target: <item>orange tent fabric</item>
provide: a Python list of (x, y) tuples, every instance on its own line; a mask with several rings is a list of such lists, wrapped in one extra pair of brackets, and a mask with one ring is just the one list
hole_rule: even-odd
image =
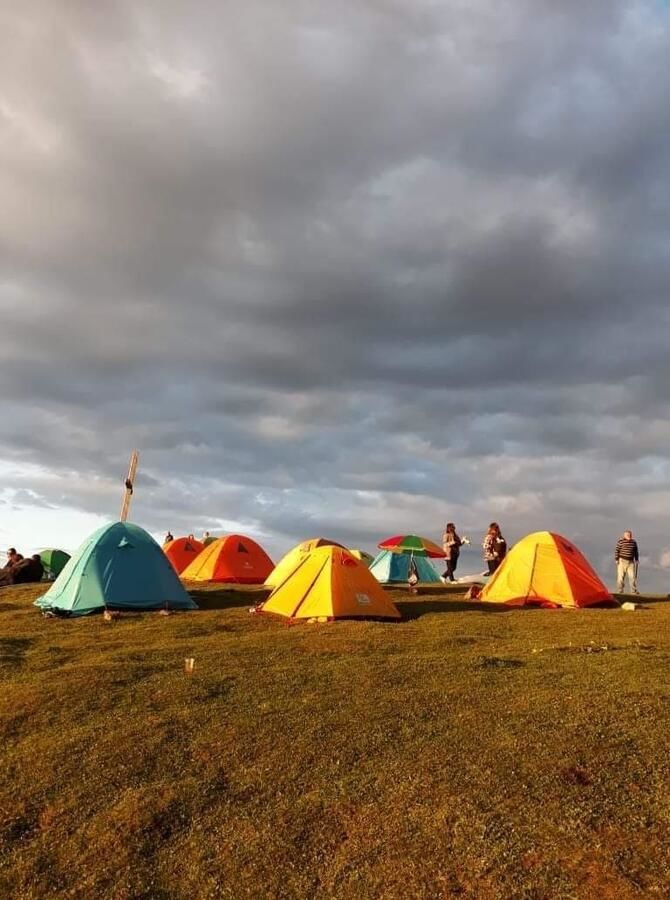
[(217, 539), (205, 547), (195, 560), (181, 573), (183, 579), (192, 581), (249, 584), (262, 584), (273, 569), (273, 562), (260, 545), (250, 538), (239, 534), (230, 534)]
[(614, 601), (608, 589), (576, 546), (562, 536), (549, 532), (537, 532), (527, 536), (513, 547), (481, 593), (480, 600), (501, 603), (511, 606), (536, 605), (549, 608), (564, 607), (585, 607)]
[(292, 619), (368, 618), (400, 618), (400, 612), (364, 563), (356, 559), (344, 548), (332, 546), (321, 546), (299, 559), (294, 568), (276, 588), (262, 606), (261, 612), (272, 613)]
[(203, 544), (191, 535), (187, 537), (183, 537), (172, 540), (163, 546), (163, 550), (178, 575), (201, 553), (204, 548)]

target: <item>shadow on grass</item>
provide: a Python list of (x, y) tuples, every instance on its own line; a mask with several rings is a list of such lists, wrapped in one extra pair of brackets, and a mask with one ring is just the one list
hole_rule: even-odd
[(23, 663), (27, 650), (33, 642), (33, 639), (23, 638), (0, 638), (0, 666), (5, 665), (13, 666)]
[(428, 614), (441, 613), (452, 613), (468, 611), (474, 611), (490, 613), (497, 613), (510, 612), (511, 608), (501, 604), (492, 604), (462, 599), (452, 600), (431, 600), (423, 602), (395, 600), (395, 604), (401, 613), (403, 620), (412, 620)]
[(629, 602), (633, 602), (644, 606), (654, 604), (661, 604), (670, 602), (670, 594), (665, 594), (647, 595), (643, 594), (637, 595), (613, 593), (614, 598), (620, 603)]
[(270, 591), (266, 589), (260, 589), (253, 591), (243, 591), (228, 588), (219, 590), (192, 590), (188, 592), (200, 610), (222, 610), (232, 608), (250, 607), (265, 600), (269, 595)]

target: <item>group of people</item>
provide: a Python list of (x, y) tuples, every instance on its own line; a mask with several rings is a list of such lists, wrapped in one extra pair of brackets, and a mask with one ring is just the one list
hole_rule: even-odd
[(44, 576), (44, 566), (38, 553), (26, 558), (13, 547), (7, 551), (7, 561), (5, 565), (0, 571), (0, 586), (40, 582)]
[[(639, 560), (639, 548), (631, 530), (626, 530), (616, 544), (615, 553), (615, 562), (617, 569), (617, 592), (624, 593), (627, 581), (632, 594), (638, 594), (637, 579)], [(482, 542), (483, 557), (488, 567), (488, 576), (492, 575), (501, 564), (507, 552), (507, 544), (497, 522), (492, 522)], [(445, 583), (455, 581), (454, 573), (457, 566), (461, 546), (470, 543), (468, 539), (459, 537), (454, 523), (449, 522), (445, 527), (442, 543), (446, 568), (442, 578)]]
[[(484, 560), (487, 564), (489, 576), (493, 574), (501, 564), (507, 552), (507, 543), (502, 534), (498, 522), (491, 522), (482, 543), (482, 551)], [(456, 531), (455, 523), (448, 522), (443, 533), (442, 545), (445, 556), (445, 571), (443, 577), (444, 582), (452, 582), (456, 580), (454, 576), (457, 565), (461, 547), (470, 543), (468, 538), (461, 538)]]
[[(163, 543), (165, 545), (169, 543), (174, 540), (174, 536), (169, 529), (165, 536)], [(202, 543), (207, 543), (210, 539), (210, 531), (205, 531), (201, 539)], [(191, 540), (194, 535), (190, 535)]]

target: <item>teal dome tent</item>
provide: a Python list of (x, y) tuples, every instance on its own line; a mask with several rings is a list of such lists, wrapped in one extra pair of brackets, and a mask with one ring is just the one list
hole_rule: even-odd
[(140, 527), (126, 522), (118, 522), (98, 529), (80, 547), (69, 561), (46, 594), (34, 602), (36, 606), (65, 615), (79, 616), (100, 611), (106, 608), (122, 610), (197, 609), (196, 605), (185, 590), (172, 566), (160, 547), (148, 533)]
[(419, 556), (411, 556), (405, 553), (395, 553), (388, 550), (382, 550), (370, 565), (370, 571), (380, 583), (386, 584), (400, 582), (407, 582), (410, 571), (410, 562), (412, 558), (416, 568), (419, 583), (440, 583), (440, 578), (437, 572), (427, 557)]

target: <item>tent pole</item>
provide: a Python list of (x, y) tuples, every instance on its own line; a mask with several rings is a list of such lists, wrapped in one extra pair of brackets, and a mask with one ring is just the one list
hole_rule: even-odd
[(536, 566), (536, 562), (538, 550), (538, 546), (537, 542), (535, 545), (532, 565), (530, 578), (527, 593), (525, 598), (526, 602), (529, 599), (533, 584), (534, 574)]
[(139, 452), (135, 449), (131, 454), (127, 478), (125, 481), (125, 490), (121, 508), (120, 519), (121, 523), (127, 521), (131, 498), (133, 494), (134, 484), (139, 458)]

